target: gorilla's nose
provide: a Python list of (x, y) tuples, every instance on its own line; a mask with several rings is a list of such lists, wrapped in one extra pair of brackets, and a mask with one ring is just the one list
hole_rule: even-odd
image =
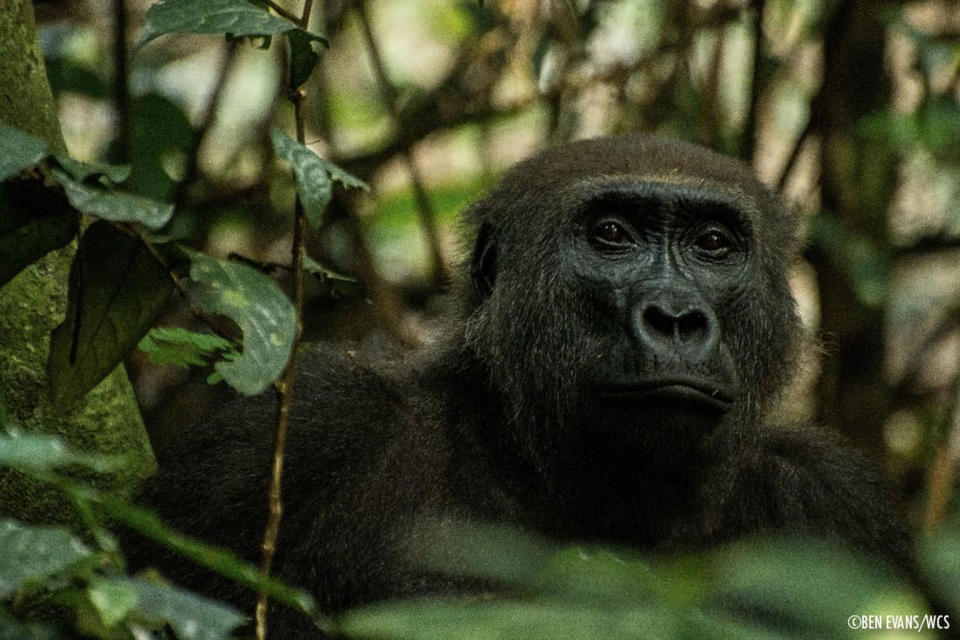
[(635, 334), (644, 345), (659, 355), (676, 357), (678, 355), (686, 359), (699, 360), (707, 359), (717, 345), (719, 333), (716, 318), (709, 305), (693, 296), (679, 295), (666, 293), (642, 302), (638, 307), (633, 320)]

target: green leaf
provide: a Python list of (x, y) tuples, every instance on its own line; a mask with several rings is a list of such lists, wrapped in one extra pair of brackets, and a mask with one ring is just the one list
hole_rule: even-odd
[(925, 538), (920, 541), (920, 549), (918, 554), (923, 576), (930, 584), (931, 589), (951, 610), (956, 611), (960, 610), (960, 536), (956, 532), (945, 529)]
[(303, 85), (308, 79), (319, 60), (319, 55), (314, 48), (314, 42), (326, 43), (325, 39), (301, 29), (297, 29), (289, 32), (287, 36), (290, 47), (290, 86), (295, 89)]
[(332, 194), (332, 180), (339, 181), (347, 187), (369, 188), (364, 182), (347, 173), (335, 165), (323, 159), (303, 145), (292, 139), (279, 129), (274, 128), (270, 134), (277, 154), (292, 165), (296, 179), (297, 191), (309, 222), (314, 226), (318, 226), (322, 221), (323, 214)]
[(191, 366), (206, 366), (211, 358), (222, 352), (231, 352), (238, 355), (230, 342), (219, 336), (199, 333), (176, 327), (150, 329), (149, 333), (143, 337), (138, 345), (139, 349), (149, 354), (151, 361), (156, 364), (171, 364), (184, 368)]
[(53, 174), (64, 188), (66, 194), (72, 205), (81, 212), (115, 222), (135, 222), (154, 230), (162, 228), (170, 219), (173, 214), (173, 204), (159, 202), (128, 193), (107, 191), (99, 188), (87, 186), (71, 179), (66, 172), (54, 169)]
[(116, 468), (115, 461), (107, 456), (80, 453), (68, 449), (59, 437), (26, 433), (15, 429), (0, 432), (0, 465), (15, 468), (28, 473), (42, 474), (67, 465), (81, 465), (95, 471), (103, 472)]
[(14, 620), (9, 619), (5, 616), (0, 616), (0, 640), (61, 640), (66, 637), (58, 632), (51, 626), (34, 623), (24, 623)]
[(111, 611), (111, 615), (117, 615), (122, 607), (129, 607), (131, 599), (135, 605), (124, 610), (124, 615), (132, 609), (146, 618), (168, 623), (180, 640), (229, 640), (232, 631), (247, 621), (247, 617), (232, 607), (191, 593), (185, 590), (171, 586), (151, 583), (143, 579), (120, 579), (98, 581), (102, 594), (108, 589), (122, 600), (113, 603), (120, 608)]
[(92, 555), (91, 550), (64, 529), (56, 527), (42, 527), (28, 526), (14, 520), (0, 518), (0, 598), (7, 598), (24, 587), (37, 583), (69, 568)]
[(137, 591), (125, 581), (117, 580), (93, 579), (87, 588), (87, 595), (103, 624), (108, 628), (112, 627), (124, 619), (136, 607), (138, 600)]
[(303, 256), (303, 268), (316, 278), (322, 289), (321, 294), (337, 299), (352, 297), (356, 297), (362, 294), (362, 287), (357, 279), (339, 273), (319, 263), (307, 255)]
[(246, 0), (205, 0), (201, 3), (194, 0), (163, 0), (150, 6), (146, 15), (144, 32), (136, 46), (141, 46), (155, 38), (168, 33), (230, 35), (235, 37), (248, 36), (267, 36), (286, 32), (298, 28), (292, 21), (271, 14), (264, 5)]
[(47, 155), (47, 146), (43, 140), (0, 122), (0, 183), (16, 175), (21, 171), (37, 164)]
[(116, 230), (107, 222), (99, 221), (90, 226), (82, 236), (77, 254), (71, 266), (67, 313), (63, 323), (52, 332), (47, 369), (51, 395), (56, 404), (63, 406), (83, 396), (119, 364), (147, 331), (166, 303), (173, 289), (173, 283), (166, 270), (139, 240)]
[(207, 568), (227, 578), (236, 583), (267, 594), (271, 599), (291, 607), (309, 616), (316, 616), (316, 607), (312, 597), (308, 593), (293, 588), (270, 576), (263, 576), (257, 568), (230, 551), (189, 538), (167, 526), (153, 513), (108, 495), (99, 494), (94, 497), (107, 514), (139, 533), (152, 539), (182, 555), (199, 565)]
[(259, 394), (281, 375), (289, 360), (296, 327), (296, 319), (292, 304), (272, 279), (255, 269), (243, 264), (226, 262), (198, 252), (185, 250), (191, 261), (190, 277), (197, 284), (191, 291), (191, 298), (209, 312), (229, 316), (243, 331), (243, 352), (231, 361), (220, 360), (214, 366), (227, 383), (242, 393), (249, 395)]
[(24, 268), (49, 252), (65, 245), (76, 235), (79, 217), (59, 189), (50, 189), (40, 179), (12, 181), (0, 184), (0, 286), (4, 285)]
[(92, 177), (104, 176), (111, 182), (117, 184), (124, 182), (130, 175), (131, 169), (130, 165), (113, 165), (101, 163), (87, 163), (81, 162), (64, 155), (54, 154), (55, 162), (76, 181), (85, 182)]

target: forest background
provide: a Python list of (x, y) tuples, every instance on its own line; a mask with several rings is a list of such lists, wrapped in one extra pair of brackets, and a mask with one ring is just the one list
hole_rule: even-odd
[[(288, 21), (289, 30), (236, 32), (212, 19), (212, 5), (236, 6), (231, 0), (211, 1), (191, 23), (150, 22), (149, 0), (35, 2), (39, 48), (52, 94), (30, 94), (21, 78), (5, 81), (3, 123), (46, 140), (47, 150), (88, 164), (81, 170), (62, 159), (45, 161), (70, 197), (70, 184), (134, 194), (149, 211), (124, 216), (69, 200), (69, 206), (84, 213), (80, 257), (99, 265), (98, 251), (119, 240), (90, 220), (115, 220), (179, 281), (130, 303), (144, 316), (110, 353), (107, 370), (47, 364), (48, 333), (64, 319), (85, 318), (66, 278), (75, 243), (20, 271), (40, 255), (0, 263), (0, 367), (3, 423), (58, 435), (80, 450), (129, 454), (138, 462), (100, 479), (99, 458), (87, 460), (96, 490), (123, 492), (149, 471), (184, 426), (233, 388), (263, 389), (282, 375), (285, 354), (273, 354), (277, 366), (245, 377), (222, 365), (236, 355), (250, 317), (225, 322), (186, 291), (167, 244), (200, 251), (187, 264), (241, 265), (268, 278), (295, 301), (305, 340), (341, 339), (412, 346), (430, 341), (452, 266), (465, 252), (457, 214), (517, 160), (569, 139), (638, 131), (691, 140), (745, 160), (804, 220), (803, 254), (790, 275), (807, 336), (801, 370), (780, 410), (784, 419), (818, 421), (883, 461), (900, 489), (919, 535), (956, 528), (960, 427), (960, 4), (947, 0), (881, 3), (864, 0), (486, 0), (333, 0), (256, 10)], [(62, 460), (42, 458), (26, 472), (10, 442), (0, 461), (18, 470), (0, 478), (4, 514), (107, 536), (96, 519), (64, 514), (46, 488)], [(304, 159), (278, 141), (277, 129), (356, 178), (328, 167), (326, 212), (315, 217), (296, 203)], [(30, 59), (6, 50), (28, 23), (29, 4), (20, 0), (0, 6), (7, 61)], [(0, 596), (14, 599), (4, 613), (29, 618), (37, 607), (20, 592), (30, 580), (1, 588)], [(107, 625), (87, 582), (90, 634), (130, 623), (132, 608)], [(12, 212), (0, 225), (0, 247), (13, 257), (14, 231), (29, 227)], [(145, 333), (151, 327), (179, 327), (208, 335), (212, 324), (228, 342), (208, 342), (183, 334)], [(77, 332), (68, 351), (98, 355), (100, 335)], [(92, 502), (112, 518), (147, 518), (99, 498)], [(68, 244), (78, 229), (67, 225), (48, 246)], [(213, 361), (223, 382), (207, 383)], [(81, 513), (91, 498), (72, 496)], [(102, 163), (127, 166), (121, 176)], [(37, 568), (36, 579), (58, 574)]]

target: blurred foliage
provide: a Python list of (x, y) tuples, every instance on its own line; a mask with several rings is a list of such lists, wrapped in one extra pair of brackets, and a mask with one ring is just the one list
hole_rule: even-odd
[[(910, 637), (934, 638), (947, 622), (941, 613), (931, 612), (923, 597), (849, 550), (822, 541), (760, 538), (742, 541), (710, 553), (650, 561), (631, 552), (589, 547), (559, 547), (512, 529), (465, 523), (423, 523), (421, 554), (425, 568), (496, 588), (473, 587), (476, 595), (457, 599), (433, 598), (373, 605), (347, 613), (334, 622), (317, 616), (310, 596), (261, 575), (230, 553), (186, 538), (162, 524), (153, 514), (69, 478), (68, 466), (80, 464), (99, 472), (123, 461), (71, 451), (57, 438), (21, 433), (7, 423), (0, 434), (0, 466), (11, 466), (62, 489), (91, 526), (92, 539), (82, 540), (62, 527), (38, 526), (0, 519), (0, 638), (67, 638), (71, 626), (89, 637), (113, 640), (128, 638), (227, 639), (249, 620), (233, 608), (193, 594), (151, 573), (127, 577), (121, 549), (104, 524), (110, 517), (198, 562), (315, 618), (322, 627), (349, 637), (420, 640), (453, 638), (551, 640), (558, 638), (746, 638), (873, 637), (848, 619), (861, 615), (893, 617), (908, 627)], [(956, 607), (960, 537), (942, 536), (927, 542), (920, 558), (933, 592)], [(15, 620), (37, 611), (53, 611), (68, 627)]]
[[(960, 278), (960, 18), (948, 0), (899, 2), (884, 10), (884, 44), (872, 54), (889, 66), (887, 103), (853, 122), (846, 157), (852, 165), (869, 148), (894, 156), (896, 173), (892, 196), (864, 229), (823, 203), (824, 163), (823, 55), (835, 45), (832, 21), (850, 2), (771, 0), (764, 2), (655, 0), (369, 0), (365, 17), (347, 0), (317, 2), (308, 31), (262, 3), (126, 0), (132, 55), (108, 35), (117, 4), (103, 0), (48, 4), (41, 43), (71, 157), (52, 156), (42, 143), (0, 123), (0, 286), (28, 264), (82, 232), (67, 319), (54, 341), (49, 371), (64, 404), (77, 397), (139, 344), (146, 353), (129, 361), (148, 415), (178, 396), (176, 366), (216, 367), (214, 376), (249, 394), (266, 389), (287, 364), (294, 329), (288, 291), (294, 200), (298, 192), (312, 224), (305, 269), (312, 275), (305, 323), (316, 336), (378, 340), (413, 334), (427, 337), (437, 308), (430, 261), (462, 254), (457, 214), (511, 164), (543, 147), (574, 138), (639, 130), (692, 140), (742, 157), (806, 219), (807, 264), (794, 277), (801, 308), (826, 350), (812, 343), (784, 419), (816, 417), (821, 401), (811, 382), (843, 338), (839, 327), (822, 318), (818, 288), (840, 284), (852, 293), (848, 301), (880, 317), (885, 336), (881, 382), (862, 393), (887, 413), (870, 427), (899, 479), (918, 522), (932, 528), (959, 512), (956, 469), (960, 453), (960, 301), (955, 284)], [(437, 566), (509, 585), (511, 597), (484, 594), (473, 601), (424, 601), (366, 609), (344, 617), (343, 629), (368, 637), (461, 637), (773, 637), (767, 622), (789, 620), (787, 637), (867, 635), (847, 628), (846, 615), (922, 612), (918, 598), (840, 549), (812, 548), (807, 541), (753, 541), (712, 554), (656, 565), (622, 552), (559, 548), (484, 531), (458, 550), (476, 554), (471, 567)], [(0, 437), (0, 461), (60, 485), (95, 526), (95, 540), (80, 540), (65, 531), (6, 521), (0, 527), (0, 637), (59, 637), (56, 629), (18, 623), (39, 600), (69, 609), (85, 634), (108, 639), (166, 625), (176, 637), (225, 637), (242, 621), (236, 613), (149, 578), (129, 578), (101, 515), (108, 514), (247, 584), (309, 612), (304, 596), (258, 579), (253, 568), (168, 530), (154, 517), (69, 480), (63, 465), (116, 464), (67, 451), (53, 439)], [(924, 542), (924, 566), (939, 596), (956, 609), (959, 541), (949, 532)], [(307, 145), (293, 142), (294, 116), (285, 98), (303, 96)], [(378, 70), (364, 36), (366, 18), (384, 66)], [(880, 79), (863, 77), (864, 92)], [(153, 424), (156, 433), (179, 425)]]

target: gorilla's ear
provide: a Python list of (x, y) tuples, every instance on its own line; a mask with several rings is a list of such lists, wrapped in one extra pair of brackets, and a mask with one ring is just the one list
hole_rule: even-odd
[(492, 292), (496, 275), (496, 264), (497, 250), (494, 229), (491, 223), (485, 222), (479, 227), (476, 243), (472, 255), (470, 272), (472, 281), (477, 292), (482, 299), (488, 297)]

